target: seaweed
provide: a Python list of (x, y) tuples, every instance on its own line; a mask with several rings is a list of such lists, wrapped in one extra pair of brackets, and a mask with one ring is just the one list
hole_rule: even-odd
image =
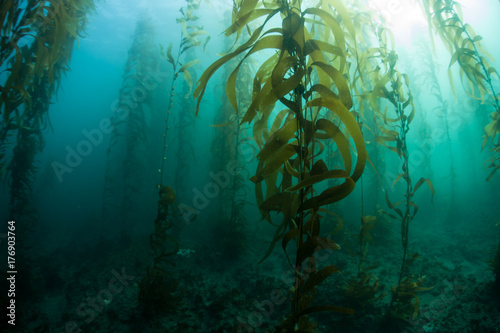
[(359, 257), (358, 269), (356, 278), (349, 281), (346, 287), (344, 287), (344, 295), (347, 302), (357, 309), (362, 309), (370, 303), (374, 302), (384, 297), (386, 293), (381, 293), (382, 289), (380, 286), (379, 280), (375, 274), (371, 273), (372, 269), (378, 268), (376, 264), (366, 267), (365, 263), (366, 257), (368, 253), (369, 245), (373, 243), (373, 239), (370, 233), (378, 222), (375, 216), (362, 215), (361, 222), (360, 232), (358, 236), (359, 242)]
[(112, 135), (107, 152), (107, 156), (103, 196), (102, 219), (110, 223), (114, 218), (121, 222), (121, 229), (123, 240), (127, 240), (132, 230), (131, 221), (135, 220), (137, 215), (133, 215), (141, 205), (140, 198), (145, 196), (147, 190), (140, 185), (153, 180), (157, 173), (151, 172), (143, 172), (148, 161), (148, 156), (152, 156), (153, 136), (147, 129), (161, 117), (155, 110), (153, 103), (155, 94), (158, 90), (159, 83), (153, 81), (151, 77), (159, 67), (160, 58), (157, 49), (154, 44), (154, 27), (147, 16), (142, 16), (137, 20), (133, 41), (128, 53), (127, 61), (125, 65), (122, 84), (120, 88), (118, 101), (114, 107), (114, 113), (111, 119)]
[[(181, 63), (181, 58), (188, 49), (202, 44), (196, 37), (208, 34), (199, 27), (186, 25), (190, 22), (195, 21), (199, 18), (193, 14), (199, 7), (200, 0), (186, 0), (186, 6), (180, 10), (182, 16), (176, 20), (181, 27), (181, 37), (176, 60), (172, 54), (172, 44), (170, 43), (166, 52), (161, 46), (160, 55), (172, 65), (174, 73), (172, 77), (169, 97), (169, 102), (164, 119), (165, 123), (164, 127), (161, 165), (158, 170), (159, 176), (159, 181), (157, 185), (158, 191), (157, 215), (154, 221), (154, 230), (150, 237), (150, 245), (153, 252), (153, 262), (148, 268), (140, 283), (139, 301), (146, 313), (159, 314), (171, 308), (171, 303), (175, 302), (175, 298), (171, 297), (171, 286), (175, 279), (167, 267), (176, 264), (170, 260), (179, 250), (178, 240), (171, 234), (172, 228), (180, 223), (180, 218), (184, 217), (184, 222), (189, 223), (196, 217), (196, 213), (189, 221), (186, 221), (186, 209), (191, 209), (176, 202), (177, 193), (171, 186), (165, 185), (166, 169), (167, 135), (169, 128), (170, 114), (174, 104), (176, 81), (180, 74), (184, 73), (184, 79), (190, 88), (192, 84), (192, 78), (188, 69), (198, 63), (198, 59), (191, 60), (185, 63)], [(159, 306), (155, 307), (156, 302), (159, 302)], [(161, 295), (155, 292), (160, 291)]]
[[(403, 253), (401, 266), (397, 286), (393, 288), (391, 307), (391, 313), (407, 312), (407, 308), (401, 309), (410, 305), (403, 303), (410, 301), (411, 298), (401, 296), (410, 284), (412, 275), (409, 271), (410, 264), (414, 259), (408, 259), (409, 227), (418, 210), (418, 206), (412, 199), (418, 189), (424, 184), (428, 185), (433, 197), (434, 189), (431, 179), (421, 178), (414, 184), (411, 177), (407, 139), (410, 124), (414, 118), (415, 114), (413, 103), (413, 97), (409, 85), (410, 81), (408, 75), (400, 73), (396, 68), (398, 57), (393, 48), (389, 49), (388, 43), (394, 39), (386, 28), (381, 26), (375, 30), (381, 47), (369, 49), (365, 52), (379, 59), (375, 69), (371, 71), (374, 88), (369, 94), (365, 94), (365, 98), (370, 101), (380, 120), (379, 128), (382, 134), (375, 136), (375, 141), (396, 154), (402, 162), (402, 169), (392, 182), (393, 188), (401, 179), (405, 186), (404, 199), (396, 203), (391, 202), (388, 191), (385, 190), (386, 204), (392, 212), (385, 212), (388, 217), (401, 223), (401, 234)], [(383, 101), (389, 105), (382, 111), (378, 103)], [(426, 289), (414, 289), (415, 292)]]
[[(254, 77), (251, 103), (244, 112), (240, 122), (252, 124), (254, 138), (259, 148), (257, 171), (251, 179), (255, 184), (256, 199), (263, 219), (276, 225), (276, 231), (270, 246), (262, 261), (269, 256), (276, 244), (280, 241), (296, 281), (291, 289), (292, 310), (277, 330), (282, 332), (303, 331), (314, 331), (315, 324), (308, 319), (309, 314), (320, 311), (332, 311), (353, 314), (353, 310), (331, 305), (313, 305), (314, 291), (321, 282), (340, 269), (333, 265), (317, 268), (314, 255), (317, 251), (339, 249), (338, 245), (330, 239), (320, 236), (321, 219), (326, 211), (320, 207), (339, 201), (350, 194), (363, 171), (366, 160), (366, 152), (362, 135), (355, 118), (349, 111), (353, 104), (346, 77), (346, 35), (355, 35), (347, 9), (340, 1), (320, 2), (318, 6), (303, 9), (300, 1), (283, 1), (263, 2), (246, 0), (236, 5), (232, 24), (225, 32), (227, 37), (235, 33), (237, 41), (249, 23), (263, 17), (265, 22), (254, 30), (246, 41), (224, 55), (204, 71), (193, 94), (198, 98), (197, 113), (209, 80), (220, 67), (239, 55), (243, 57), (227, 79), (226, 92), (229, 100), (237, 114), (241, 113), (235, 88), (239, 72), (244, 61), (254, 54), (267, 49), (275, 50), (274, 54), (261, 64)], [(324, 142), (335, 144), (341, 153), (344, 168), (329, 170), (317, 150), (324, 146)], [(312, 187), (322, 188), (317, 184), (330, 179), (338, 180), (336, 185), (317, 192)], [(268, 23), (281, 12), (281, 27), (265, 29)], [(294, 260), (288, 255), (288, 246), (295, 243)], [(282, 217), (282, 221), (275, 224), (272, 212), (278, 212)], [(286, 108), (273, 114), (277, 102)], [(353, 167), (353, 157), (357, 155), (356, 162)]]
[(418, 316), (419, 312), (420, 302), (416, 293), (434, 288), (432, 287), (422, 287), (425, 279), (425, 275), (415, 280), (410, 276), (408, 276), (396, 286), (391, 288), (391, 295), (390, 314), (393, 316), (403, 320), (407, 320), (409, 319), (413, 320)]
[(438, 35), (451, 55), (448, 71), (451, 86), (456, 98), (456, 92), (453, 80), (452, 66), (458, 64), (460, 69), (459, 73), (461, 82), (465, 91), (470, 97), (480, 100), (484, 103), (487, 99), (491, 100), (493, 110), (490, 114), (491, 122), (486, 125), (484, 129), (485, 133), (482, 148), (483, 150), (490, 139), (493, 146), (491, 160), (486, 162), (486, 167), (492, 169), (486, 180), (491, 180), (499, 168), (497, 163), (500, 144), (500, 95), (494, 90), (493, 77), (499, 78), (498, 72), (488, 61), (493, 59), (481, 45), (482, 36), (476, 34), (471, 25), (464, 22), (462, 16), (462, 10), (460, 4), (451, 0), (422, 0), (420, 3), (429, 23), (429, 29)]
[(88, 13), (94, 9), (94, 1), (68, 1), (64, 7), (56, 1), (36, 2), (8, 1), (1, 4), (2, 34), (0, 53), (0, 65), (3, 69), (4, 79), (0, 87), (0, 111), (2, 118), (2, 126), (0, 132), (0, 175), (9, 182), (10, 190), (10, 218), (20, 221), (24, 229), (31, 229), (36, 220), (31, 202), (32, 184), (36, 170), (35, 164), (35, 155), (43, 149), (44, 143), (42, 132), (49, 124), (48, 109), (53, 97), (57, 92), (62, 75), (67, 71), (74, 42), (83, 33)]

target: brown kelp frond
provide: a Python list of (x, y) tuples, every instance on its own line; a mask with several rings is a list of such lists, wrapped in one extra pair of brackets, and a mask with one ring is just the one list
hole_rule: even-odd
[[(307, 314), (318, 311), (336, 311), (349, 313), (353, 311), (333, 306), (311, 306), (315, 287), (339, 269), (333, 265), (315, 269), (307, 275), (303, 265), (314, 263), (313, 253), (320, 250), (332, 250), (340, 247), (334, 242), (320, 236), (321, 207), (341, 200), (352, 192), (364, 169), (367, 157), (363, 136), (354, 115), (350, 111), (353, 105), (348, 81), (347, 64), (347, 45), (354, 40), (355, 30), (348, 10), (341, 1), (322, 2), (316, 7), (302, 8), (299, 1), (266, 1), (244, 0), (235, 5), (233, 13), (233, 23), (226, 31), (226, 35), (236, 35), (237, 41), (246, 28), (249, 38), (239, 45), (235, 44), (231, 50), (207, 68), (202, 75), (193, 94), (198, 98), (198, 111), (209, 80), (219, 68), (238, 57), (238, 61), (226, 82), (226, 93), (231, 104), (238, 114), (241, 107), (235, 88), (242, 66), (254, 55), (265, 50), (273, 52), (258, 68), (253, 79), (253, 88), (251, 100), (240, 122), (251, 124), (255, 141), (259, 149), (257, 170), (251, 179), (255, 184), (256, 200), (263, 218), (275, 225), (276, 231), (264, 259), (280, 241), (296, 278), (293, 292), (291, 313), (278, 330), (293, 332), (296, 326), (303, 331), (314, 331), (314, 323), (307, 320)], [(321, 155), (325, 147), (331, 145), (338, 150), (342, 160), (330, 169)], [(278, 13), (281, 13), (281, 26), (267, 28)], [(282, 218), (278, 224), (272, 221), (273, 212), (277, 212)], [(260, 25), (251, 32), (249, 24), (259, 19)], [(295, 255), (289, 254), (293, 243)], [(284, 107), (275, 111), (277, 104)]]
[(356, 309), (362, 308), (384, 297), (387, 293), (382, 293), (382, 288), (380, 288), (380, 283), (377, 277), (373, 274), (369, 273), (366, 271), (361, 271), (355, 279), (349, 281), (346, 287), (344, 287), (344, 294), (346, 302), (351, 306)]
[[(458, 63), (460, 80), (466, 93), (471, 97), (480, 100), (484, 103), (489, 99), (494, 110), (491, 116), (491, 121), (485, 128), (485, 138), (483, 142), (483, 148), (490, 139), (495, 149), (491, 151), (495, 160), (496, 150), (500, 143), (498, 120), (500, 112), (500, 96), (494, 89), (493, 78), (499, 79), (499, 73), (490, 63), (493, 59), (481, 46), (482, 37), (476, 34), (472, 27), (463, 21), (461, 5), (455, 1), (447, 0), (422, 0), (421, 4), (424, 12), (429, 22), (429, 28), (439, 36), (451, 55), (448, 71), (451, 87), (456, 97), (456, 91), (454, 86), (452, 66)], [(487, 179), (489, 181), (498, 169), (494, 165)]]
[(32, 183), (37, 169), (34, 165), (34, 156), (43, 149), (44, 143), (42, 132), (50, 123), (48, 119), (49, 106), (58, 90), (63, 74), (68, 71), (74, 42), (83, 32), (88, 15), (94, 8), (94, 2), (90, 0), (84, 1), (69, 1), (63, 4), (59, 1), (29, 2), (14, 0), (2, 2), (0, 18), (2, 22), (0, 48), (0, 66), (3, 76), (0, 88), (0, 114), (2, 118), (2, 126), (0, 132), (0, 175), (10, 186), (9, 219), (20, 222), (19, 231), (32, 230), (36, 220), (36, 214), (32, 202)]
[[(172, 65), (174, 72), (171, 82), (168, 108), (164, 112), (163, 146), (161, 160), (161, 165), (159, 169), (158, 196), (157, 215), (154, 222), (154, 230), (150, 237), (150, 244), (153, 251), (153, 262), (141, 282), (140, 301), (146, 311), (157, 313), (156, 309), (150, 305), (158, 301), (161, 305), (161, 310), (168, 310), (171, 296), (169, 284), (172, 279), (168, 271), (168, 265), (174, 265), (171, 259), (179, 250), (178, 240), (172, 234), (173, 227), (180, 228), (180, 223), (189, 223), (197, 216), (197, 212), (190, 207), (176, 203), (177, 192), (170, 186), (164, 185), (166, 169), (167, 134), (170, 127), (169, 121), (171, 111), (174, 105), (175, 89), (175, 83), (181, 72), (190, 90), (193, 82), (189, 69), (200, 62), (197, 58), (183, 63), (181, 61), (188, 50), (202, 45), (199, 37), (208, 35), (202, 28), (189, 24), (199, 19), (195, 14), (200, 4), (200, 0), (186, 0), (186, 6), (180, 9), (181, 15), (177, 20), (181, 30), (181, 37), (176, 58), (172, 54), (172, 44), (169, 45), (166, 52), (160, 47), (160, 55)], [(154, 288), (158, 288), (163, 295), (154, 294)]]
[(391, 315), (404, 320), (413, 320), (418, 316), (420, 304), (417, 294), (420, 292), (432, 289), (434, 287), (422, 287), (425, 279), (425, 275), (415, 280), (414, 280), (412, 276), (408, 276), (396, 286), (391, 288), (392, 295), (391, 302)]

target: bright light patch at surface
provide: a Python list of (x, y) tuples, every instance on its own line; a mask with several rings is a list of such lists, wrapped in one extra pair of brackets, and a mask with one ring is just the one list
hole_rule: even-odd
[(427, 22), (423, 15), (420, 7), (416, 1), (408, 0), (370, 0), (369, 5), (373, 10), (381, 14), (384, 18), (388, 26), (394, 34), (397, 44), (408, 46), (417, 37), (426, 32)]

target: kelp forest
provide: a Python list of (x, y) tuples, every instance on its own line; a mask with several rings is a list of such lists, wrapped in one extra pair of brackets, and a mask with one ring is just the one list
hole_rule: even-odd
[(2, 332), (277, 332), (397, 332), (498, 332), (500, 325), (500, 130), (500, 47), (496, 42), (500, 1), (407, 0), (403, 1), (352, 0), (178, 0), (174, 1), (60, 0), (6, 0), (1, 2), (0, 79), (0, 218)]

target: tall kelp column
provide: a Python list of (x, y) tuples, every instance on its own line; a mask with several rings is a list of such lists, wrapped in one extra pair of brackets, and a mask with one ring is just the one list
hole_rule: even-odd
[[(200, 18), (195, 14), (200, 5), (200, 0), (186, 0), (185, 6), (180, 9), (181, 16), (176, 19), (181, 29), (180, 38), (176, 54), (172, 52), (173, 46), (171, 42), (165, 51), (161, 46), (160, 55), (172, 66), (173, 72), (170, 82), (168, 107), (160, 111), (164, 121), (161, 154), (157, 177), (158, 181), (156, 186), (158, 191), (157, 212), (154, 222), (154, 229), (150, 237), (150, 244), (152, 252), (152, 262), (148, 267), (139, 284), (139, 302), (145, 314), (149, 316), (161, 315), (175, 309), (178, 299), (174, 293), (179, 283), (170, 272), (171, 266), (175, 264), (172, 260), (179, 250), (178, 241), (176, 234), (183, 223), (189, 223), (196, 218), (196, 214), (190, 207), (180, 204), (177, 198), (177, 192), (171, 185), (166, 185), (169, 180), (169, 167), (176, 160), (167, 144), (167, 136), (170, 132), (172, 110), (176, 111), (175, 100), (179, 98), (180, 91), (176, 90), (178, 79), (181, 74), (189, 89), (188, 94), (190, 94), (193, 84), (190, 68), (199, 63), (198, 59), (189, 60), (185, 53), (190, 49), (204, 45), (202, 41), (206, 44), (208, 33), (194, 23)], [(180, 98), (185, 98), (187, 92), (183, 92)], [(186, 110), (176, 109), (180, 112), (186, 112)]]
[[(89, 13), (94, 10), (94, 0), (63, 0), (31, 1), (10, 0), (0, 2), (1, 37), (0, 44), (0, 176), (9, 186), (9, 220), (15, 221), (16, 236), (24, 241), (17, 244), (17, 261), (22, 265), (30, 265), (25, 251), (30, 245), (29, 234), (36, 226), (37, 215), (32, 202), (32, 185), (36, 171), (35, 157), (44, 147), (43, 131), (49, 127), (48, 110), (58, 90), (63, 74), (68, 71), (74, 45), (76, 40), (83, 35)], [(17, 266), (18, 274), (16, 283), (18, 287), (18, 328), (23, 326), (23, 318), (28, 318), (29, 304), (25, 297), (29, 296), (31, 302), (35, 296), (36, 285), (31, 286), (30, 268)]]
[(9, 206), (10, 218), (18, 222), (18, 231), (30, 229), (35, 221), (35, 212), (31, 203), (31, 189), (35, 171), (35, 155), (43, 149), (44, 141), (42, 132), (49, 125), (48, 112), (49, 106), (58, 89), (63, 74), (68, 71), (75, 40), (82, 36), (87, 22), (87, 16), (94, 8), (94, 0), (74, 0), (26, 1), (12, 0), (2, 2), (0, 10), (1, 33), (0, 50), (0, 109), (2, 120), (0, 130), (0, 175), (9, 182), (10, 193)]
[(128, 53), (128, 58), (124, 69), (123, 82), (120, 88), (118, 102), (115, 106), (112, 121), (113, 130), (110, 145), (107, 151), (107, 164), (103, 197), (103, 208), (102, 217), (108, 227), (113, 220), (119, 221), (123, 237), (133, 230), (132, 221), (136, 221), (144, 211), (140, 208), (146, 205), (140, 200), (148, 195), (154, 195), (154, 192), (148, 193), (144, 183), (154, 183), (157, 173), (154, 168), (148, 167), (156, 162), (152, 158), (156, 152), (155, 148), (159, 148), (151, 129), (155, 123), (160, 123), (162, 116), (154, 105), (155, 95), (163, 85), (158, 81), (160, 57), (159, 48), (155, 45), (154, 38), (155, 29), (149, 17), (143, 16), (137, 21), (133, 41)]
[(491, 144), (491, 159), (486, 162), (486, 167), (492, 170), (486, 180), (491, 180), (500, 167), (500, 114), (500, 95), (495, 89), (493, 82), (495, 78), (499, 79), (499, 73), (489, 62), (493, 59), (481, 45), (482, 37), (476, 33), (471, 25), (463, 20), (461, 6), (458, 2), (447, 0), (423, 0), (419, 2), (425, 15), (428, 20), (429, 30), (437, 35), (451, 55), (448, 72), (452, 89), (456, 96), (452, 67), (458, 63), (459, 71), (459, 77), (465, 92), (472, 98), (491, 104), (490, 123), (486, 125), (484, 129), (485, 133), (484, 137), (483, 148), (489, 143)]
[[(316, 324), (308, 318), (308, 314), (320, 311), (332, 311), (352, 313), (352, 310), (332, 305), (312, 305), (316, 286), (329, 276), (339, 270), (334, 264), (320, 268), (314, 254), (323, 249), (331, 251), (340, 247), (331, 239), (321, 236), (321, 222), (324, 215), (328, 213), (322, 206), (341, 200), (350, 194), (363, 171), (367, 157), (363, 137), (354, 115), (349, 112), (352, 106), (349, 83), (344, 74), (348, 73), (346, 41), (346, 35), (354, 36), (355, 32), (346, 8), (340, 1), (320, 1), (316, 7), (303, 8), (301, 1), (260, 1), (248, 0), (237, 3), (237, 11), (232, 24), (226, 31), (227, 36), (235, 34), (239, 37), (247, 24), (261, 17), (265, 17), (264, 23), (255, 29), (247, 41), (215, 62), (204, 72), (195, 91), (199, 106), (210, 78), (220, 67), (240, 54), (244, 55), (227, 80), (226, 92), (236, 112), (240, 112), (236, 96), (235, 85), (240, 67), (247, 58), (261, 51), (272, 50), (269, 57), (261, 64), (253, 80), (252, 102), (242, 118), (242, 123), (251, 123), (255, 140), (261, 149), (257, 156), (259, 161), (256, 173), (251, 179), (255, 184), (257, 201), (262, 217), (277, 226), (267, 257), (277, 243), (281, 242), (285, 254), (289, 262), (294, 279), (290, 297), (291, 310), (280, 326), (280, 332), (313, 331)], [(341, 153), (343, 165), (330, 170), (320, 156), (324, 146), (333, 143)], [(281, 25), (265, 30), (266, 25), (276, 16), (281, 16)], [(329, 179), (338, 179), (337, 185), (326, 188), (323, 182)], [(281, 216), (281, 222), (272, 222), (277, 216)], [(288, 254), (293, 242), (293, 256)]]

